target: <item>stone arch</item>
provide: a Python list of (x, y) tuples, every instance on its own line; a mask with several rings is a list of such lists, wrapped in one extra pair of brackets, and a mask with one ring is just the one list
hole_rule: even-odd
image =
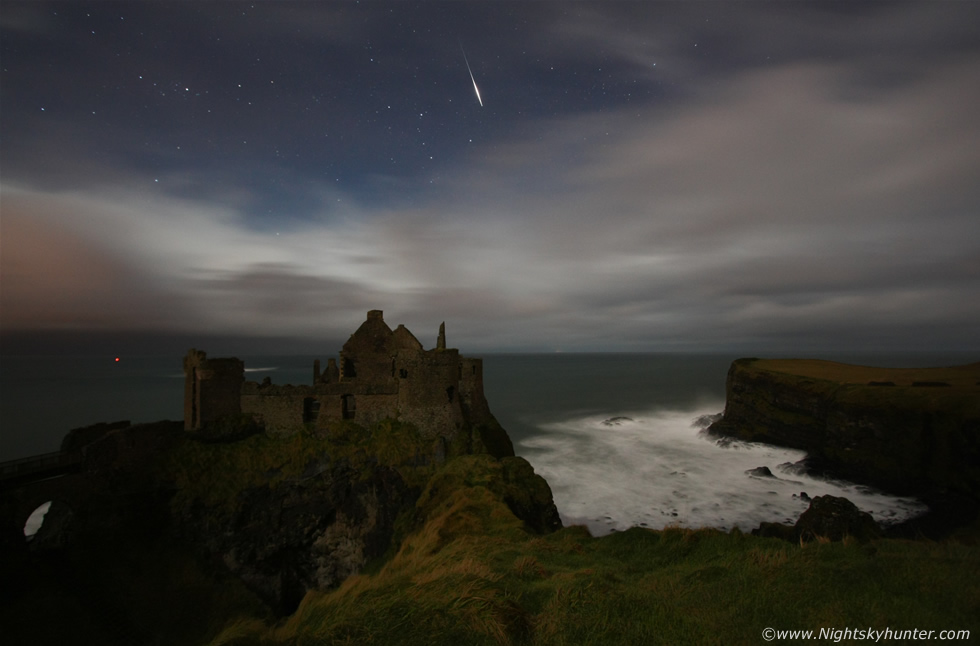
[(29, 515), (27, 520), (23, 526), (23, 533), (26, 539), (30, 540), (43, 525), (44, 517), (55, 501), (46, 501), (39, 506)]
[[(56, 502), (70, 511), (70, 521), (64, 524), (76, 528), (85, 524), (88, 513), (88, 507), (93, 495), (93, 483), (82, 473), (44, 479), (24, 484), (0, 491), (0, 522), (12, 531), (15, 527), (21, 538), (27, 542), (23, 530), (30, 516), (42, 505), (50, 501)], [(46, 517), (46, 522), (53, 520), (56, 516)], [(55, 514), (61, 513), (55, 507)]]
[(75, 512), (71, 506), (62, 499), (58, 498), (44, 503), (31, 513), (28, 520), (34, 517), (35, 513), (46, 505), (48, 507), (44, 514), (41, 522), (37, 524), (36, 530), (28, 535), (27, 521), (25, 521), (24, 532), (24, 537), (31, 550), (39, 551), (62, 548), (71, 542), (74, 528)]

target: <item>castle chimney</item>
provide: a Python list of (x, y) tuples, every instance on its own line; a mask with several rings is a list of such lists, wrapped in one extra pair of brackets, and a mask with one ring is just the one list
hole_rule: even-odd
[(437, 341), (436, 349), (446, 349), (445, 323), (443, 321), (440, 325)]

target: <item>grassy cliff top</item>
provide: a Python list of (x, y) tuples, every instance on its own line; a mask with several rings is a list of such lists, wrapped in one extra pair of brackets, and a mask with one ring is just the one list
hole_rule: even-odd
[(758, 369), (845, 384), (891, 383), (896, 386), (912, 386), (916, 384), (946, 384), (951, 387), (980, 390), (980, 362), (959, 366), (927, 368), (886, 368), (845, 364), (831, 361), (811, 359), (757, 359), (751, 366)]

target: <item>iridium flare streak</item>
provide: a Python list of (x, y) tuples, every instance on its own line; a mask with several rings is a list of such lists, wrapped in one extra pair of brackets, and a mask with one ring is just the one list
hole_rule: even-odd
[(481, 96), (471, 69), (468, 62), (465, 52), (461, 43), (459, 40), (460, 47), (464, 57), (464, 61), (472, 81), (475, 92), (479, 102), (480, 106), (483, 107)]

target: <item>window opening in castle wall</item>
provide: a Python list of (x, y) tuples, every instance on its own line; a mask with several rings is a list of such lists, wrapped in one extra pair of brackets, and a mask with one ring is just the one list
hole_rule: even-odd
[(354, 395), (342, 395), (342, 419), (354, 419), (356, 414), (356, 403)]
[(320, 402), (316, 399), (312, 397), (306, 397), (303, 401), (303, 423), (307, 424), (315, 422), (319, 413), (320, 406)]

